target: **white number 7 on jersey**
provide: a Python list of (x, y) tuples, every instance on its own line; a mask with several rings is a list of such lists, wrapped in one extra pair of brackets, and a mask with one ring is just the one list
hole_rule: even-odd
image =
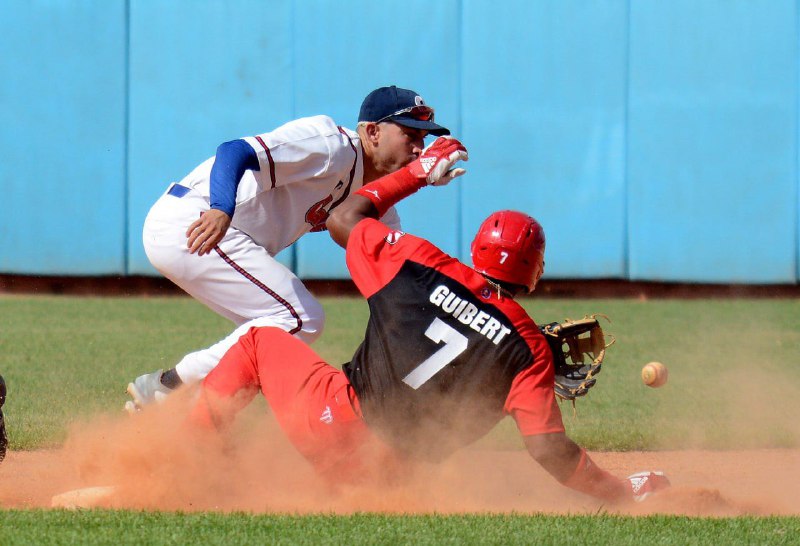
[(467, 348), (468, 338), (447, 324), (437, 317), (433, 321), (425, 332), (425, 336), (437, 343), (444, 343), (444, 345), (403, 378), (403, 382), (416, 390), (451, 362)]

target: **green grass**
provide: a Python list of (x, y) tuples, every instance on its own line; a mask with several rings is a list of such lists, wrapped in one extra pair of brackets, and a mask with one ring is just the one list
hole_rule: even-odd
[[(601, 311), (614, 319), (605, 329), (619, 340), (609, 353), (597, 387), (577, 404), (577, 417), (568, 404), (561, 407), (570, 436), (591, 449), (652, 449), (694, 446), (715, 447), (797, 446), (800, 433), (796, 419), (789, 418), (800, 410), (796, 376), (800, 351), (800, 301), (794, 300), (524, 300), (524, 304), (540, 323)], [(664, 516), (635, 518), (600, 514), (589, 516), (512, 515), (271, 515), (116, 511), (0, 510), (0, 544), (325, 544), (753, 544), (796, 544), (800, 531), (800, 517), (695, 518)], [(139, 374), (172, 365), (187, 352), (212, 344), (230, 331), (231, 325), (189, 298), (93, 298), (0, 296), (0, 372), (7, 378), (10, 394), (5, 410), (14, 450), (32, 449), (60, 444), (74, 419), (120, 411), (127, 382)], [(315, 347), (324, 358), (337, 365), (348, 360), (361, 338), (366, 320), (366, 304), (359, 298), (327, 298), (322, 300), (328, 316), (326, 331)], [(649, 360), (661, 360), (671, 369), (669, 385), (657, 390), (644, 387), (639, 380), (640, 367)], [(482, 444), (497, 448), (518, 449), (521, 443), (512, 422), (505, 420)]]
[(795, 544), (800, 530), (800, 518), (753, 518), (721, 519), (656, 516), (633, 518), (602, 515), (590, 516), (502, 515), (408, 515), (402, 516), (359, 514), (349, 516), (319, 515), (309, 516), (226, 514), (187, 514), (102, 511), (67, 512), (63, 511), (0, 511), (0, 542), (5, 545), (74, 544), (293, 544), (598, 544), (623, 545), (654, 544)]
[[(800, 427), (794, 419), (775, 419), (776, 412), (798, 412), (800, 383), (788, 380), (797, 371), (800, 348), (800, 300), (580, 300), (526, 299), (523, 304), (540, 323), (597, 312), (605, 313), (614, 320), (604, 328), (618, 339), (609, 352), (596, 389), (577, 403), (575, 416), (569, 404), (561, 405), (569, 435), (590, 449), (619, 450), (695, 447), (757, 447), (798, 445)], [(121, 298), (13, 297), (0, 297), (0, 371), (6, 378), (10, 390), (6, 411), (13, 449), (32, 449), (61, 443), (72, 420), (99, 412), (117, 412), (126, 399), (125, 385), (137, 375), (173, 365), (187, 352), (205, 347), (229, 333), (232, 325), (189, 298)], [(366, 304), (359, 298), (323, 298), (327, 316), (326, 330), (314, 348), (334, 366), (347, 361), (362, 337), (367, 317)], [(639, 381), (640, 366), (651, 360), (662, 360), (670, 370), (670, 382), (660, 390), (646, 387)], [(483, 442), (499, 448), (516, 448), (521, 444), (512, 421), (506, 420)]]

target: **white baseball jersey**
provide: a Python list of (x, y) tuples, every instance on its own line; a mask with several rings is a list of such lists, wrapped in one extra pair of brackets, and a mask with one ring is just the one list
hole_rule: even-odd
[[(290, 245), (307, 232), (322, 230), (330, 210), (363, 185), (363, 155), (358, 134), (348, 129), (337, 126), (330, 117), (321, 115), (292, 121), (270, 132), (244, 139), (256, 152), (260, 167), (258, 171), (247, 170), (238, 185), (235, 210), (231, 225), (247, 234), (273, 256)], [(179, 183), (198, 192), (210, 201), (210, 175), (214, 160), (213, 156), (201, 164)], [(381, 220), (389, 226), (399, 230), (399, 216), (392, 208)]]
[[(224, 354), (251, 326), (277, 326), (310, 344), (322, 333), (324, 314), (322, 307), (291, 271), (272, 257), (307, 232), (324, 229), (329, 211), (363, 185), (363, 157), (358, 133), (339, 127), (328, 116), (316, 116), (292, 121), (270, 132), (243, 139), (255, 150), (259, 163), (259, 171), (246, 170), (238, 185), (235, 210), (230, 228), (211, 253), (201, 256), (188, 252), (186, 230), (204, 212), (210, 209), (210, 176), (214, 158), (205, 161), (179, 183), (170, 186), (148, 213), (143, 230), (143, 244), (151, 265), (193, 297), (238, 326), (230, 335), (210, 347), (186, 355), (175, 367), (185, 383), (199, 381), (213, 369)], [(392, 208), (381, 220), (399, 230), (399, 218)]]

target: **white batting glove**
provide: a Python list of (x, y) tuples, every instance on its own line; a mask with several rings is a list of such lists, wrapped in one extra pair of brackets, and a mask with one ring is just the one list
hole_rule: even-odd
[(645, 471), (628, 476), (627, 480), (630, 486), (633, 500), (637, 502), (642, 502), (653, 493), (657, 493), (670, 487), (670, 482), (663, 472), (657, 471)]
[(465, 173), (466, 169), (453, 167), (459, 161), (468, 161), (468, 152), (461, 142), (450, 136), (438, 137), (434, 142), (424, 149), (421, 155), (406, 167), (414, 176), (420, 179), (425, 179), (428, 185), (443, 186)]

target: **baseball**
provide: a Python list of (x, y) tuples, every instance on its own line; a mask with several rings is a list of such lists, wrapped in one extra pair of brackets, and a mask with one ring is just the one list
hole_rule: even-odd
[(667, 382), (668, 376), (668, 370), (661, 362), (651, 362), (642, 367), (641, 377), (645, 385), (655, 388), (663, 386)]

